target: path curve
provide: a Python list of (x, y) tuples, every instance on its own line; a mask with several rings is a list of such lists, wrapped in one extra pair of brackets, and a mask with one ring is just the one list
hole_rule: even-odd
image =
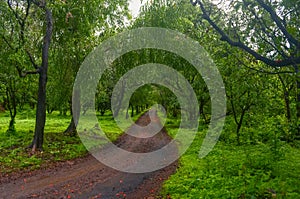
[[(13, 174), (16, 176), (10, 176), (6, 179), (0, 179), (0, 198), (6, 199), (19, 198), (85, 198), (98, 198), (107, 199), (116, 198), (139, 199), (151, 199), (159, 197), (159, 192), (163, 182), (172, 174), (176, 171), (178, 165), (177, 161), (167, 167), (157, 171), (149, 173), (137, 174), (124, 173), (110, 168), (97, 161), (93, 156), (87, 155), (86, 157), (80, 158), (70, 161), (62, 162), (53, 167), (41, 170), (19, 174)], [(163, 127), (162, 130), (154, 136), (149, 138), (136, 138), (124, 133), (115, 143), (119, 147), (129, 151), (142, 153), (156, 150), (164, 146), (170, 142), (171, 138), (167, 135), (166, 131)], [(141, 126), (146, 126), (150, 121), (149, 113), (147, 112), (138, 119), (136, 123)], [(158, 125), (161, 125), (156, 115), (153, 121)], [(177, 155), (177, 150), (174, 148), (174, 155)], [(140, 132), (145, 134), (146, 132)]]

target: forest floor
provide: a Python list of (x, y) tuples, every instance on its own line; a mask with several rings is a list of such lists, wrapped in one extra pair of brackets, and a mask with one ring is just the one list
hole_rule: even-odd
[[(163, 183), (171, 174), (175, 173), (178, 166), (178, 162), (173, 163), (167, 167), (160, 170), (148, 173), (136, 174), (126, 173), (115, 170), (104, 165), (97, 160), (91, 155), (68, 161), (54, 163), (45, 168), (37, 170), (25, 172), (19, 172), (1, 176), (0, 181), (0, 198), (91, 198), (103, 198), (107, 199), (116, 198), (139, 199), (169, 198), (167, 196), (160, 196), (160, 190)], [(117, 146), (126, 150), (141, 153), (157, 150), (169, 143), (171, 139), (164, 128), (153, 137), (145, 139), (133, 137), (125, 133), (115, 142)], [(146, 126), (150, 121), (149, 113), (145, 113), (135, 122), (141, 126)], [(152, 122), (158, 125), (161, 125), (157, 115)], [(178, 152), (174, 149), (174, 156)]]

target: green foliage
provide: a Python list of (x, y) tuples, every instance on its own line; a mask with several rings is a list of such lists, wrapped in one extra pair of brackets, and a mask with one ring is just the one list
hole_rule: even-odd
[[(298, 188), (300, 185), (299, 179), (300, 175), (300, 157), (299, 149), (294, 148), (287, 144), (282, 142), (277, 145), (271, 143), (245, 144), (242, 146), (238, 146), (220, 141), (210, 153), (205, 157), (201, 159), (198, 158), (198, 153), (205, 134), (205, 130), (200, 130), (192, 145), (184, 155), (180, 159), (180, 165), (177, 171), (163, 186), (162, 195), (170, 194), (171, 198), (267, 198), (295, 198), (300, 197), (300, 193)], [(170, 119), (169, 118), (166, 124), (167, 130), (173, 134), (176, 130), (172, 124), (178, 121)], [(274, 127), (269, 131), (277, 131)], [(222, 133), (227, 133), (228, 128)], [(274, 139), (278, 138), (275, 135)]]
[[(207, 23), (199, 18), (200, 8), (195, 8), (187, 1), (155, 0), (145, 4), (138, 18), (129, 29), (140, 27), (163, 27), (178, 31), (198, 41), (210, 54), (221, 73), (226, 87), (228, 107), (226, 122), (218, 144), (210, 154), (201, 160), (197, 157), (210, 117), (210, 98), (208, 90), (200, 74), (188, 63), (178, 55), (156, 49), (143, 49), (128, 53), (117, 59), (104, 74), (98, 86), (96, 96), (96, 107), (100, 113), (98, 117), (101, 127), (111, 141), (116, 140), (122, 132), (117, 126), (109, 109), (113, 89), (118, 80), (133, 67), (147, 63), (158, 63), (168, 65), (180, 72), (189, 81), (197, 96), (201, 116), (199, 132), (190, 149), (181, 157), (179, 170), (166, 182), (162, 192), (165, 196), (168, 192), (173, 198), (300, 198), (300, 164), (299, 119), (296, 115), (297, 102), (295, 97), (291, 97), (297, 95), (296, 76), (293, 70), (298, 68), (272, 69), (242, 51), (220, 41), (219, 37)], [(50, 1), (49, 4), (55, 20), (49, 60), (49, 67), (47, 93), (47, 104), (48, 112), (45, 130), (44, 151), (33, 154), (25, 149), (33, 137), (37, 83), (37, 77), (27, 77), (21, 80), (18, 76), (22, 72), (33, 69), (28, 52), (32, 57), (38, 66), (41, 62), (41, 50), (43, 31), (43, 14), (34, 5), (28, 16), (24, 31), (5, 1), (0, 2), (1, 21), (0, 32), (0, 108), (7, 111), (0, 113), (0, 127), (1, 171), (7, 173), (26, 168), (36, 169), (56, 161), (63, 161), (85, 155), (87, 151), (77, 136), (70, 137), (63, 134), (70, 121), (72, 86), (80, 65), (89, 52), (106, 38), (115, 34), (125, 28), (126, 19), (130, 18), (127, 8), (127, 1), (108, 1), (98, 0), (89, 2), (75, 1)], [(211, 16), (230, 38), (235, 41), (240, 40), (263, 56), (278, 61), (290, 56), (299, 57), (299, 50), (285, 38), (284, 33), (277, 28), (269, 13), (258, 5), (257, 1), (232, 1), (227, 13), (215, 5), (204, 1), (209, 8)], [(136, 90), (130, 100), (128, 115), (134, 115), (134, 121), (142, 114), (141, 110), (156, 103), (162, 104), (167, 111), (166, 127), (171, 137), (175, 137), (180, 121), (180, 107), (175, 95), (168, 89), (158, 85), (147, 85)], [(273, 0), (269, 5), (280, 15), (287, 31), (299, 41), (299, 0), (284, 0), (279, 2)], [(20, 17), (25, 18), (25, 12), (20, 8), (15, 11)], [(275, 75), (262, 73), (266, 68), (268, 73), (279, 72)], [(27, 1), (17, 1), (25, 8)]]
[[(35, 169), (42, 167), (57, 161), (61, 161), (73, 159), (87, 154), (87, 151), (85, 147), (78, 136), (69, 136), (62, 133), (67, 127), (70, 121), (70, 115), (65, 116), (61, 115), (57, 112), (53, 112), (52, 114), (48, 114), (45, 129), (45, 138), (43, 150), (42, 152), (37, 152), (32, 155), (31, 150), (26, 149), (32, 138), (35, 118), (34, 120), (35, 110), (28, 109), (18, 115), (16, 119), (17, 119), (16, 129), (15, 133), (6, 133), (6, 125), (9, 120), (9, 115), (6, 113), (0, 113), (0, 142), (1, 156), (0, 154), (1, 170), (2, 173), (8, 173), (26, 168)], [(113, 119), (111, 113), (107, 113), (105, 116), (99, 116), (99, 120), (101, 127), (111, 141), (116, 140), (122, 132), (117, 126), (117, 125)], [(132, 119), (137, 119), (138, 116)]]

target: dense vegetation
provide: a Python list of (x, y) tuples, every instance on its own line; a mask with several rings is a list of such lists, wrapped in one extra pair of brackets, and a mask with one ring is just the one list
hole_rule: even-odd
[[(50, 162), (70, 159), (84, 155), (86, 151), (77, 135), (71, 109), (72, 101), (72, 87), (78, 70), (85, 57), (104, 40), (123, 31), (141, 27), (162, 27), (178, 31), (199, 42), (213, 59), (221, 74), (225, 85), (227, 101), (226, 122), (218, 143), (212, 152), (201, 160), (197, 156), (211, 117), (211, 101), (207, 86), (199, 73), (183, 58), (172, 53), (156, 49), (144, 49), (130, 52), (114, 61), (110, 69), (105, 72), (98, 84), (95, 103), (101, 126), (109, 137), (114, 141), (121, 132), (112, 118), (119, 113), (110, 111), (110, 102), (114, 86), (125, 73), (136, 66), (147, 63), (158, 63), (170, 66), (181, 73), (190, 83), (196, 93), (199, 105), (199, 132), (193, 144), (180, 160), (179, 171), (164, 184), (163, 193), (168, 193), (174, 198), (300, 198), (300, 174), (300, 89), (299, 71), (300, 61), (300, 5), (298, 0), (282, 0), (278, 1), (252, 0), (232, 1), (230, 4), (222, 1), (217, 5), (214, 1), (162, 0), (155, 0), (145, 4), (137, 18), (133, 21), (128, 11), (128, 1), (116, 1), (94, 0), (87, 3), (80, 1), (49, 1), (39, 0), (17, 1), (9, 0), (0, 2), (0, 126), (1, 172), (6, 173), (24, 168), (37, 168)], [(168, 116), (166, 127), (170, 135), (174, 136), (179, 125), (180, 107), (175, 95), (167, 88), (154, 84), (141, 87), (131, 97), (127, 115), (135, 118), (153, 104), (160, 104), (164, 106)]]
[[(300, 183), (299, 179), (300, 173), (298, 169), (300, 166), (299, 146), (295, 147), (280, 140), (280, 137), (276, 137), (276, 133), (281, 134), (273, 127), (273, 133), (261, 133), (271, 137), (268, 139), (261, 137), (255, 143), (249, 141), (240, 145), (233, 144), (234, 139), (230, 142), (223, 140), (224, 138), (215, 146), (213, 151), (203, 159), (198, 158), (199, 149), (206, 134), (205, 124), (199, 130), (198, 135), (189, 149), (180, 160), (180, 166), (176, 173), (164, 184), (162, 195), (170, 194), (171, 198), (298, 198), (300, 195), (299, 189)], [(166, 125), (168, 132), (173, 135), (178, 131), (179, 119), (168, 119)], [(234, 127), (232, 121), (227, 121), (225, 132), (232, 131)]]

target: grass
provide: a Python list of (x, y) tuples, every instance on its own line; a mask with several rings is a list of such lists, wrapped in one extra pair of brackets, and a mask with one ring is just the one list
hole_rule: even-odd
[[(162, 191), (162, 195), (166, 196), (168, 193), (173, 199), (180, 198), (273, 198), (300, 198), (300, 150), (283, 142), (279, 142), (279, 147), (275, 152), (271, 143), (267, 143), (245, 144), (240, 146), (219, 141), (212, 151), (205, 157), (201, 159), (198, 158), (199, 149), (205, 136), (206, 126), (200, 126), (199, 131), (193, 143), (188, 150), (179, 160), (180, 165), (176, 173), (169, 178), (164, 184)], [(71, 137), (63, 134), (70, 121), (70, 116), (64, 116), (60, 115), (56, 112), (47, 115), (45, 131), (44, 151), (32, 155), (25, 150), (32, 140), (35, 120), (35, 114), (33, 110), (28, 110), (18, 114), (16, 121), (16, 132), (12, 134), (6, 133), (7, 125), (9, 121), (9, 115), (6, 113), (0, 113), (0, 147), (1, 151), (0, 160), (1, 173), (8, 173), (25, 169), (29, 169), (33, 170), (58, 161), (63, 161), (86, 155), (87, 151), (78, 136)], [(113, 119), (112, 115), (109, 112), (103, 116), (98, 116), (101, 127), (109, 138), (113, 141), (122, 133)], [(167, 118), (165, 126), (169, 134), (173, 137), (176, 135), (180, 120)], [(133, 120), (137, 120), (142, 113), (133, 117)], [(227, 127), (224, 134), (231, 129)]]
[(7, 113), (1, 113), (0, 121), (0, 142), (1, 154), (0, 158), (1, 166), (1, 173), (8, 173), (28, 168), (32, 170), (39, 168), (44, 165), (59, 161), (66, 160), (85, 155), (87, 153), (79, 138), (76, 136), (71, 137), (63, 134), (62, 132), (66, 129), (70, 121), (70, 116), (64, 116), (60, 115), (56, 112), (47, 115), (44, 138), (43, 152), (37, 152), (33, 155), (25, 148), (32, 142), (35, 120), (35, 114), (34, 110), (27, 110), (17, 115), (15, 124), (16, 132), (12, 133), (7, 133), (6, 131), (9, 119), (10, 119)]
[[(161, 195), (165, 196), (169, 193), (172, 199), (197, 198), (300, 198), (300, 152), (299, 148), (294, 148), (287, 144), (282, 142), (280, 146), (280, 154), (274, 154), (271, 144), (266, 144), (260, 143), (251, 145), (247, 144), (239, 146), (233, 144), (229, 144), (219, 141), (212, 151), (208, 155), (202, 159), (198, 158), (200, 147), (205, 136), (205, 127), (201, 126), (193, 143), (186, 153), (179, 159), (180, 165), (176, 173), (169, 178), (164, 184)], [(172, 137), (176, 134), (179, 123), (178, 120), (168, 118), (165, 127)]]
[[(61, 115), (57, 112), (53, 112), (52, 114), (47, 114), (46, 124), (45, 129), (43, 151), (41, 152), (37, 152), (33, 155), (25, 148), (32, 142), (35, 120), (35, 111), (30, 109), (18, 114), (16, 118), (16, 125), (15, 123), (16, 132), (12, 133), (8, 133), (6, 132), (10, 118), (8, 113), (0, 113), (0, 148), (1, 152), (0, 159), (0, 163), (1, 173), (8, 173), (18, 171), (25, 169), (29, 169), (33, 170), (52, 163), (55, 162), (68, 160), (83, 156), (87, 154), (87, 150), (80, 140), (79, 136), (74, 136), (64, 135), (62, 132), (66, 129), (69, 124), (71, 117), (70, 115), (65, 116)], [(106, 133), (107, 137), (112, 141), (116, 140), (122, 133), (113, 119), (111, 112), (107, 112), (104, 116), (98, 116), (102, 130)], [(134, 116), (133, 120), (135, 121), (141, 114)]]

